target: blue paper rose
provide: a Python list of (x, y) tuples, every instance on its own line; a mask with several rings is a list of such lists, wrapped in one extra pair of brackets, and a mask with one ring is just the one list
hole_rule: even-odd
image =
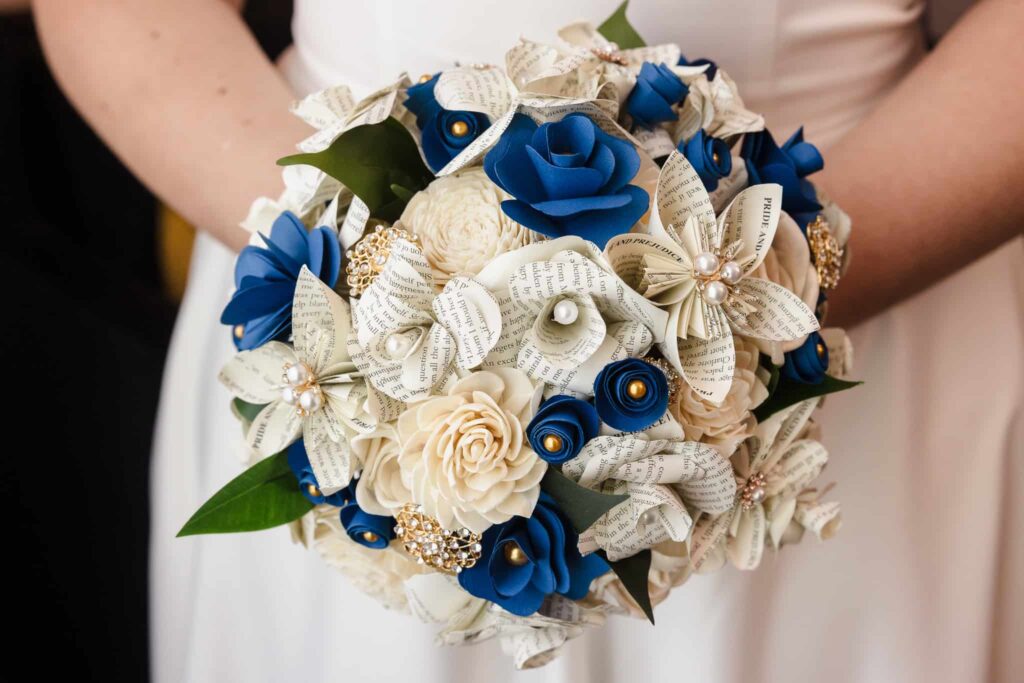
[(803, 140), (803, 131), (801, 127), (780, 149), (768, 130), (745, 135), (741, 149), (741, 156), (745, 161), (750, 184), (777, 183), (783, 187), (782, 209), (795, 218), (802, 229), (807, 223), (823, 207), (818, 203), (815, 188), (805, 177), (822, 169), (824, 165), (823, 158), (815, 146)]
[(718, 68), (716, 63), (711, 60), (704, 58), (700, 58), (690, 61), (684, 55), (680, 55), (678, 63), (679, 66), (697, 66), (708, 65), (708, 69), (704, 73), (708, 81), (714, 80)]
[(678, 149), (687, 159), (698, 174), (708, 192), (714, 191), (718, 186), (719, 180), (728, 176), (732, 170), (732, 161), (730, 149), (726, 142), (720, 139), (705, 135), (703, 130), (699, 130), (688, 142), (680, 142)]
[(287, 340), (291, 332), (291, 310), (297, 279), (303, 265), (332, 288), (340, 275), (341, 251), (336, 233), (328, 227), (319, 227), (309, 232), (295, 214), (285, 211), (274, 221), (269, 236), (262, 236), (266, 247), (250, 245), (243, 249), (236, 260), (235, 271), (236, 290), (221, 316), (221, 323), (242, 327), (242, 336), (234, 335), (236, 346), (241, 350), (253, 349), (273, 340)]
[(404, 104), (416, 117), (417, 126), (421, 132), (421, 145), (428, 164), (435, 173), (439, 171), (490, 126), (490, 120), (485, 114), (476, 112), (444, 109), (434, 96), (434, 89), (440, 74), (436, 74), (431, 79), (408, 88)]
[(348, 503), (343, 505), (339, 514), (341, 523), (351, 540), (366, 547), (374, 549), (381, 549), (386, 548), (391, 540), (395, 538), (394, 527), (396, 522), (393, 517), (368, 513), (359, 506), (356, 500), (356, 493), (357, 480), (353, 480), (349, 485), (339, 493), (344, 493)]
[(303, 440), (299, 439), (287, 448), (287, 461), (298, 482), (300, 490), (307, 499), (314, 504), (327, 504), (339, 507), (346, 505), (350, 500), (354, 500), (354, 494), (350, 496), (348, 489), (343, 489), (325, 497), (320, 491), (318, 482), (310, 464)]
[(588, 402), (565, 395), (556, 395), (544, 402), (540, 407), (528, 426), (526, 432), (533, 450), (544, 460), (551, 464), (561, 464), (577, 456), (587, 442), (598, 435), (600, 422), (596, 409)]
[(631, 144), (605, 133), (584, 114), (574, 113), (557, 122), (538, 125), (525, 115), (516, 114), (496, 146), (485, 156), (484, 167), (489, 178), (515, 198), (502, 203), (503, 211), (516, 222), (552, 238), (574, 235), (593, 241), (602, 249), (610, 237), (629, 231), (647, 210), (649, 202), (648, 192), (629, 183), (640, 169), (640, 156)]
[(581, 556), (577, 546), (578, 536), (550, 496), (542, 492), (531, 518), (515, 517), (509, 521), (489, 528), (483, 534), (481, 559), (471, 568), (459, 573), (459, 583), (471, 595), (494, 602), (513, 614), (527, 616), (537, 612), (547, 595), (557, 593), (577, 601), (585, 596), (593, 579), (609, 570), (608, 565), (596, 555)]
[(829, 363), (828, 349), (821, 336), (818, 332), (812, 332), (800, 347), (784, 354), (784, 362), (780, 369), (780, 374), (787, 379), (801, 384), (819, 384), (824, 380)]
[(639, 359), (628, 358), (610, 363), (601, 370), (594, 382), (595, 407), (602, 421), (615, 429), (625, 432), (633, 432), (645, 429), (661, 419), (668, 407), (669, 389), (666, 376), (660, 369)]
[(678, 116), (672, 107), (683, 100), (688, 92), (688, 88), (676, 74), (665, 64), (654, 64), (650, 62), (644, 62), (638, 75), (636, 84), (626, 102), (626, 109), (636, 124), (652, 129), (657, 123), (677, 120)]

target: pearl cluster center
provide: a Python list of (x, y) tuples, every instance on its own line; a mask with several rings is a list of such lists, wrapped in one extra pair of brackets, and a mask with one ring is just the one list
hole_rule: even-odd
[(282, 390), (281, 397), (284, 402), (295, 407), (299, 415), (304, 417), (317, 411), (323, 406), (323, 395), (316, 378), (312, 371), (303, 363), (285, 364), (282, 380), (285, 386)]
[(694, 273), (703, 298), (708, 304), (717, 306), (725, 302), (730, 294), (730, 288), (741, 280), (743, 276), (742, 267), (735, 261), (731, 260), (723, 262), (719, 256), (711, 252), (702, 252), (693, 259)]

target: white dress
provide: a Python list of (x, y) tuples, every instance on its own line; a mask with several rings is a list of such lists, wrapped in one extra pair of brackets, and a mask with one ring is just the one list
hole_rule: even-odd
[[(570, 643), (561, 659), (538, 671), (516, 674), (496, 644), (442, 650), (431, 643), (436, 628), (382, 608), (279, 529), (251, 534), (175, 539), (174, 535), (195, 508), (240, 470), (239, 430), (215, 374), (234, 350), (217, 316), (231, 293), (233, 256), (208, 237), (199, 237), (166, 371), (154, 460), (151, 584), (153, 673), (157, 681), (542, 681), (819, 681), (841, 682), (1021, 680), (1024, 670), (1024, 490), (1022, 245), (1019, 239), (853, 332), (863, 389), (832, 398), (824, 412), (825, 441), (832, 453), (828, 478), (838, 480), (846, 525), (836, 539), (819, 546), (813, 539), (785, 550), (752, 574), (730, 570), (690, 580), (657, 609), (658, 626), (620, 617)], [(649, 42), (678, 42), (688, 57), (713, 57), (736, 79), (750, 107), (764, 113), (777, 138), (806, 123), (807, 138), (826, 148), (881, 99), (924, 53), (918, 0), (633, 0), (630, 17)], [(478, 2), (297, 0), (294, 24), (295, 46), (282, 65), (298, 95), (333, 83), (348, 83), (361, 94), (407, 70), (415, 77), (458, 62), (499, 62), (519, 35), (549, 41), (557, 28), (575, 19), (603, 20), (620, 0)]]

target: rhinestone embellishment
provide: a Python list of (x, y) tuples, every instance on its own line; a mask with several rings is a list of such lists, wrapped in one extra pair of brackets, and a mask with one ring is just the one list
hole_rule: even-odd
[(399, 238), (404, 239), (417, 246), (419, 245), (418, 237), (398, 227), (378, 225), (374, 232), (365, 235), (345, 254), (348, 261), (346, 268), (347, 282), (353, 296), (360, 296), (370, 285), (385, 266), (393, 243)]
[(818, 277), (820, 286), (827, 290), (834, 289), (839, 281), (843, 255), (843, 251), (835, 237), (831, 233), (829, 225), (822, 215), (818, 215), (807, 227), (807, 237)]
[(482, 551), (481, 536), (465, 528), (451, 530), (442, 528), (436, 519), (423, 513), (422, 506), (411, 503), (404, 506), (397, 516), (394, 532), (406, 551), (419, 562), (442, 572), (457, 574), (463, 570), (473, 567), (479, 559)]

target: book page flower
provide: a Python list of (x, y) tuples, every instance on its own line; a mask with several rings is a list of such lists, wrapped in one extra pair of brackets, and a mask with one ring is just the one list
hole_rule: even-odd
[(399, 461), (404, 481), (412, 492), (413, 502), (422, 505), (425, 513), (436, 518), (445, 529), (460, 525), (480, 534), (491, 525), (507, 521), (514, 516), (529, 517), (540, 493), (540, 481), (548, 466), (532, 449), (525, 435), (525, 429), (540, 399), (540, 389), (522, 372), (513, 368), (493, 368), (475, 372), (455, 382), (444, 396), (437, 396), (409, 406), (397, 421), (401, 450)]
[(820, 400), (816, 398), (796, 404), (759, 424), (753, 435), (738, 447), (731, 459), (737, 490), (732, 509), (723, 514), (702, 519), (693, 536), (692, 555), (695, 567), (699, 568), (716, 552), (724, 551), (724, 556), (738, 569), (754, 569), (759, 565), (766, 545), (771, 541), (776, 548), (796, 511), (796, 500), (827, 464), (828, 453), (820, 443), (808, 438), (800, 438), (814, 409)]
[[(648, 594), (653, 608), (666, 599), (672, 589), (683, 584), (692, 573), (686, 544), (682, 542), (666, 541), (651, 548), (651, 565), (648, 576)], [(595, 579), (592, 584), (589, 598), (623, 611), (633, 618), (646, 619), (646, 615), (630, 594), (616, 574), (610, 572)]]
[(762, 116), (746, 108), (735, 83), (724, 70), (703, 60), (698, 60), (693, 64), (681, 64), (674, 69), (688, 87), (688, 94), (679, 107), (679, 117), (672, 127), (671, 138), (675, 144), (691, 139), (701, 129), (708, 135), (716, 138), (727, 139), (737, 135), (764, 130), (765, 124)]
[(303, 266), (296, 286), (292, 316), (294, 347), (274, 341), (253, 350), (240, 352), (222, 369), (219, 378), (233, 395), (247, 402), (265, 406), (252, 421), (247, 433), (247, 442), (260, 456), (267, 457), (279, 452), (302, 436), (309, 460), (322, 493), (328, 497), (348, 484), (355, 467), (349, 442), (355, 434), (372, 430), (378, 419), (388, 421), (398, 413), (396, 404), (372, 392), (349, 355), (346, 342), (350, 332), (350, 313), (348, 304)]
[(498, 303), (488, 291), (472, 278), (461, 276), (450, 279), (440, 293), (436, 292), (432, 271), (423, 253), (408, 241), (400, 238), (394, 241), (383, 269), (355, 303), (353, 314), (356, 332), (350, 344), (354, 364), (365, 373), (368, 381), (383, 393), (399, 401), (410, 402), (441, 392), (456, 379), (456, 370), (469, 370), (479, 365), (498, 340), (501, 330), (501, 315)]
[(669, 313), (668, 332), (658, 349), (704, 399), (720, 405), (729, 391), (735, 360), (732, 332), (759, 339), (783, 341), (801, 338), (820, 327), (814, 313), (798, 296), (778, 284), (752, 276), (765, 257), (777, 229), (780, 213), (780, 186), (759, 184), (742, 190), (717, 219), (700, 177), (682, 154), (674, 150), (663, 167), (647, 234), (621, 235), (612, 239), (605, 250), (609, 261), (623, 280)]
[(537, 237), (532, 231), (508, 217), (501, 208), (502, 202), (512, 199), (510, 195), (489, 180), (481, 168), (472, 168), (433, 180), (428, 187), (414, 195), (401, 215), (400, 225), (419, 238), (424, 255), (431, 266), (435, 283), (442, 286), (455, 275), (475, 275), (495, 257), (536, 241)]
[(610, 494), (628, 494), (629, 498), (606, 513), (580, 536), (580, 549), (583, 553), (603, 548), (612, 562), (668, 540), (685, 541), (693, 524), (690, 510), (712, 514), (719, 514), (732, 508), (736, 487), (729, 461), (712, 448), (692, 441), (648, 440), (639, 436), (622, 435), (618, 436), (600, 436), (588, 442), (578, 457), (562, 465), (562, 472), (582, 486)]

